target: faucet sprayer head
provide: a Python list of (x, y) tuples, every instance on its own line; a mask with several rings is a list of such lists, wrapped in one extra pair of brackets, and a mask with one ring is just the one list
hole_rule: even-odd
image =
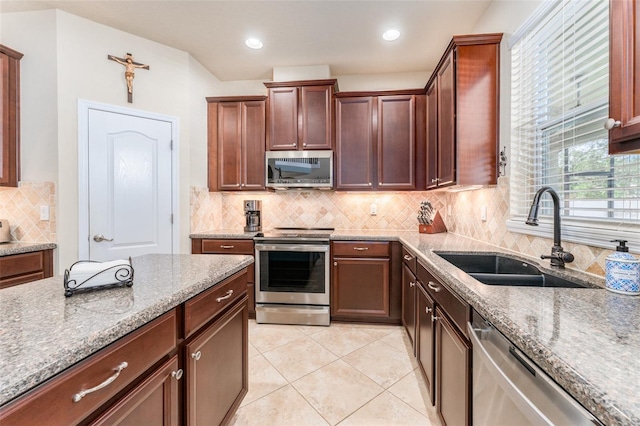
[(528, 225), (534, 226), (538, 226), (538, 215), (539, 205), (537, 204), (532, 204), (530, 211), (525, 223)]

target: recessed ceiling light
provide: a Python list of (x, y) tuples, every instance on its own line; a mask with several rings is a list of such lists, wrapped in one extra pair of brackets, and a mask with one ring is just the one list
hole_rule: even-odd
[(385, 31), (382, 36), (384, 40), (388, 41), (392, 41), (396, 40), (400, 37), (400, 33), (398, 30), (394, 29), (390, 29), (386, 31)]
[(259, 39), (255, 38), (250, 38), (245, 41), (246, 46), (252, 49), (261, 49), (263, 46), (263, 44)]

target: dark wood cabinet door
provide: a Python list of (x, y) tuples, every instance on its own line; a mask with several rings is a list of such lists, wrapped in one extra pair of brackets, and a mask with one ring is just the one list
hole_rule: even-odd
[(265, 101), (242, 102), (242, 126), (241, 151), (242, 175), (241, 188), (244, 190), (265, 190)]
[(302, 128), (300, 133), (301, 137), (298, 148), (306, 149), (321, 149), (328, 150), (332, 149), (332, 95), (333, 91), (332, 86), (303, 86), (300, 88), (301, 94), (301, 120)]
[(378, 124), (377, 139), (378, 162), (377, 167), (378, 189), (390, 190), (415, 189), (415, 97), (411, 95), (403, 95), (399, 96), (379, 96), (377, 120)]
[(619, 126), (609, 130), (609, 154), (628, 153), (640, 153), (640, 0), (610, 0), (610, 85), (609, 114), (612, 119), (620, 122)]
[(434, 79), (427, 89), (426, 94), (426, 189), (436, 188), (438, 185), (438, 109), (438, 91), (437, 80)]
[(241, 171), (242, 149), (242, 102), (220, 102), (218, 105), (218, 173), (218, 189), (223, 190), (237, 190), (241, 189), (242, 176)]
[(351, 97), (349, 98), (338, 98), (336, 104), (336, 150), (335, 154), (336, 170), (336, 189), (348, 189), (367, 190), (372, 189), (374, 156), (374, 134), (373, 121), (374, 97)]
[(0, 44), (0, 171), (0, 186), (17, 187), (20, 179), (20, 60), (23, 54)]
[(182, 371), (178, 367), (178, 356), (174, 355), (171, 359), (161, 366), (145, 380), (137, 386), (91, 424), (96, 426), (101, 425), (137, 426), (141, 425), (156, 426), (177, 426), (179, 422), (179, 389), (178, 382), (182, 376)]
[(390, 312), (389, 295), (389, 278), (390, 258), (334, 258), (332, 281), (332, 295), (331, 312), (332, 316), (347, 317), (389, 317)]
[(471, 347), (457, 332), (455, 328), (440, 309), (436, 308), (436, 319), (435, 323), (436, 335), (436, 374), (436, 408), (444, 426), (465, 426), (470, 425), (470, 355)]
[(415, 350), (416, 313), (416, 284), (417, 280), (415, 276), (407, 265), (403, 263), (402, 268), (402, 322), (408, 334), (410, 340)]
[(226, 424), (234, 414), (248, 390), (248, 311), (246, 295), (237, 304), (206, 328), (190, 343), (185, 346), (186, 412), (186, 424), (194, 426)]
[(419, 283), (416, 287), (417, 308), (416, 311), (416, 354), (417, 360), (428, 390), (430, 399), (432, 406), (435, 402), (435, 382), (434, 378), (435, 372), (435, 332), (432, 317), (434, 315), (434, 301), (421, 286)]
[(438, 147), (438, 173), (437, 180), (438, 186), (444, 186), (453, 184), (456, 180), (456, 132), (455, 109), (455, 51), (452, 50), (440, 69), (437, 74), (437, 121)]
[(267, 138), (268, 150), (296, 150), (298, 146), (298, 88), (294, 87), (278, 87), (269, 89), (268, 110), (268, 129)]

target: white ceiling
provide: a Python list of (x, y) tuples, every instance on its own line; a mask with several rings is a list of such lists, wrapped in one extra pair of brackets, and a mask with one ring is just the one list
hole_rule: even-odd
[[(492, 0), (390, 1), (213, 1), (178, 0), (94, 1), (64, 1), (1, 0), (0, 13), (55, 8), (188, 52), (220, 80), (265, 80), (271, 78), (273, 68), (315, 65), (329, 65), (332, 75), (341, 75), (431, 71), (435, 67), (452, 35), (471, 33)], [(396, 42), (385, 42), (381, 36), (383, 31), (392, 27), (401, 30), (401, 37)], [(243, 45), (247, 37), (258, 37), (264, 42), (264, 49), (252, 50)]]

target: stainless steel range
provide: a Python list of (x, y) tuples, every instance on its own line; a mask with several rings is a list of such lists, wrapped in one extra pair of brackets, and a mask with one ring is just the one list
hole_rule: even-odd
[(256, 322), (261, 323), (330, 325), (330, 267), (330, 235), (334, 228), (277, 228), (273, 231), (255, 236), (256, 308)]

